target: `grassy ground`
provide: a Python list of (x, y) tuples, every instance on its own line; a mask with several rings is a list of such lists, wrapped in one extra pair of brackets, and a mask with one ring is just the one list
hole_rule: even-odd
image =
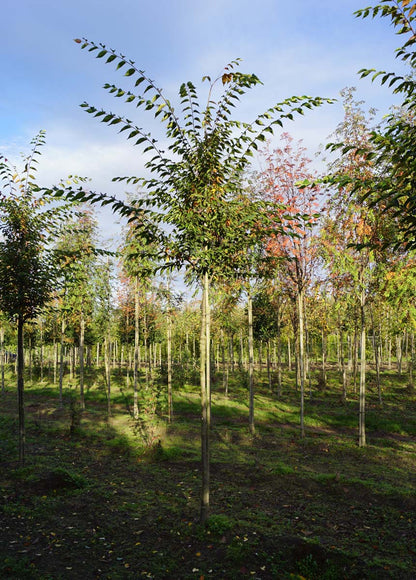
[[(98, 377), (91, 377), (85, 412), (79, 420), (71, 389), (65, 388), (65, 407), (59, 410), (57, 389), (43, 380), (26, 387), (27, 459), (25, 467), (17, 465), (16, 392), (10, 385), (0, 400), (0, 577), (10, 579), (124, 579), (135, 578), (174, 579), (309, 579), (313, 580), (391, 578), (397, 580), (416, 579), (416, 400), (406, 389), (406, 380), (386, 371), (383, 375), (384, 401), (380, 408), (375, 391), (368, 394), (367, 448), (357, 448), (357, 397), (351, 392), (347, 402), (341, 403), (337, 372), (332, 370), (327, 390), (318, 392), (312, 380), (312, 398), (306, 400), (306, 439), (299, 438), (299, 394), (293, 389), (293, 377), (286, 376), (281, 399), (269, 393), (264, 377), (257, 377), (256, 403), (256, 436), (249, 435), (247, 398), (244, 377), (238, 372), (230, 376), (229, 398), (221, 394), (221, 377), (214, 383), (212, 444), (211, 517), (205, 529), (198, 524), (200, 481), (199, 448), (200, 414), (198, 389), (191, 375), (183, 372), (175, 384), (175, 421), (168, 426), (160, 417), (144, 416), (135, 423), (128, 412), (132, 394), (113, 377), (113, 415), (108, 418), (105, 394)], [(153, 404), (148, 391), (144, 393), (150, 409)]]

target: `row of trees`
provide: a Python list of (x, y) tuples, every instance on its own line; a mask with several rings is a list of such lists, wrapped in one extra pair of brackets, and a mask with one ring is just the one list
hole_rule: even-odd
[[(38, 139), (20, 177), (3, 158), (0, 169), (5, 189), (2, 202), (3, 215), (0, 282), (1, 309), (17, 319), (18, 337), (17, 353), (20, 430), (20, 460), (24, 459), (23, 358), (23, 324), (35, 318), (52, 297), (60, 328), (61, 358), (69, 333), (71, 316), (78, 343), (80, 404), (84, 407), (84, 357), (88, 319), (94, 311), (96, 330), (103, 342), (107, 388), (110, 395), (110, 344), (114, 343), (111, 278), (108, 258), (97, 264), (92, 215), (85, 212), (57, 227), (57, 217), (74, 211), (78, 202), (107, 204), (127, 219), (127, 235), (121, 252), (124, 298), (119, 307), (134, 324), (133, 380), (134, 388), (134, 415), (138, 416), (138, 385), (141, 340), (148, 353), (150, 322), (146, 315), (140, 326), (140, 296), (150, 292), (156, 271), (167, 273), (157, 309), (165, 314), (169, 415), (172, 420), (172, 340), (175, 310), (169, 273), (175, 268), (184, 268), (187, 281), (199, 286), (201, 310), (198, 345), (202, 412), (201, 452), (202, 464), (201, 522), (207, 520), (209, 504), (209, 445), (213, 316), (211, 302), (225, 292), (229, 306), (241, 296), (246, 296), (250, 431), (254, 433), (254, 334), (253, 301), (263, 322), (256, 330), (269, 346), (273, 337), (280, 362), (285, 315), (290, 317), (296, 344), (301, 432), (304, 436), (304, 395), (312, 337), (319, 325), (324, 373), (330, 320), (336, 318), (340, 364), (345, 375), (345, 336), (349, 333), (351, 346), (360, 335), (360, 446), (365, 445), (365, 386), (368, 332), (370, 326), (376, 366), (380, 365), (382, 337), (390, 337), (390, 330), (383, 333), (382, 309), (389, 303), (394, 325), (401, 310), (408, 326), (414, 322), (410, 303), (390, 306), (398, 296), (413, 292), (413, 160), (412, 153), (414, 82), (388, 73), (381, 77), (406, 96), (401, 110), (393, 112), (381, 128), (374, 128), (350, 89), (344, 92), (345, 117), (334, 136), (333, 149), (341, 152), (329, 167), (330, 177), (323, 180), (314, 174), (303, 149), (285, 133), (278, 148), (263, 151), (264, 168), (256, 174), (248, 173), (251, 156), (274, 130), (295, 115), (331, 101), (317, 97), (292, 97), (276, 104), (249, 124), (233, 120), (232, 110), (240, 98), (259, 83), (258, 77), (238, 72), (238, 60), (229, 64), (218, 78), (203, 77), (208, 84), (207, 104), (201, 108), (195, 87), (190, 81), (179, 88), (181, 115), (154, 82), (130, 60), (112, 50), (84, 39), (76, 41), (99, 59), (115, 64), (131, 84), (129, 89), (105, 84), (110, 94), (159, 118), (166, 130), (167, 150), (163, 150), (155, 138), (124, 116), (106, 112), (84, 102), (85, 110), (107, 124), (118, 128), (150, 157), (146, 164), (149, 177), (115, 178), (137, 186), (139, 194), (126, 202), (67, 183), (45, 190), (34, 183), (33, 170), (40, 143)], [(376, 7), (357, 12), (359, 16), (380, 15), (390, 17), (401, 33), (410, 33), (410, 38), (397, 55), (413, 67), (414, 53), (410, 52), (416, 37), (412, 28), (414, 7), (410, 0), (384, 0)], [(66, 204), (43, 209), (50, 197), (64, 199)], [(318, 196), (325, 191), (325, 203)]]

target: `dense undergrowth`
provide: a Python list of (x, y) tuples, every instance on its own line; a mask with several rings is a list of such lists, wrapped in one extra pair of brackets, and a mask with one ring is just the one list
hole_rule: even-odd
[(200, 481), (200, 415), (199, 392), (192, 369), (177, 369), (174, 387), (174, 422), (165, 422), (164, 379), (155, 375), (147, 387), (142, 377), (140, 418), (134, 421), (131, 414), (132, 396), (124, 377), (115, 369), (112, 378), (112, 413), (109, 417), (101, 372), (87, 376), (86, 410), (78, 409), (76, 387), (65, 383), (64, 406), (60, 408), (57, 388), (46, 380), (35, 379), (26, 385), (27, 461), (23, 467), (17, 464), (16, 394), (13, 374), (6, 375), (6, 391), (0, 399), (0, 577), (20, 579), (170, 578), (174, 579), (305, 578), (313, 580), (381, 578), (416, 579), (416, 408), (414, 395), (408, 391), (405, 378), (386, 370), (382, 373), (383, 405), (378, 404), (378, 395), (370, 386), (367, 404), (367, 448), (357, 447), (358, 400), (351, 386), (347, 401), (342, 402), (338, 371), (330, 369), (325, 390), (316, 373), (308, 387), (306, 406), (306, 438), (300, 439), (298, 394), (291, 374), (285, 373), (281, 397), (269, 391), (267, 377), (256, 374), (256, 433), (253, 437), (248, 430), (248, 399), (244, 372), (230, 373), (228, 397), (223, 394), (220, 373), (213, 380), (211, 451), (211, 516), (205, 529), (198, 524)]

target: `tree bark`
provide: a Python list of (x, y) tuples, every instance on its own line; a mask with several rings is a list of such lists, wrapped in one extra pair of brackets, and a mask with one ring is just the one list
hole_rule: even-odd
[(64, 364), (64, 347), (65, 325), (65, 320), (62, 316), (61, 326), (60, 347), (59, 373), (59, 407), (62, 408), (63, 406), (63, 386)]
[(366, 377), (366, 337), (365, 314), (365, 291), (362, 289), (360, 297), (360, 316), (361, 322), (360, 345), (360, 377), (359, 400), (359, 446), (362, 447), (366, 446), (365, 417), (365, 394), (366, 383), (365, 385)]
[(135, 280), (134, 294), (135, 314), (134, 318), (135, 322), (134, 347), (134, 355), (133, 378), (133, 415), (136, 420), (139, 414), (138, 409), (138, 384), (139, 362), (139, 285), (138, 278), (136, 275)]
[(1, 389), (3, 395), (5, 392), (5, 361), (4, 342), (4, 338), (5, 332), (3, 327), (1, 327), (0, 330), (0, 353), (1, 375)]
[(24, 359), (23, 336), (23, 331), (24, 323), (22, 315), (18, 315), (17, 344), (17, 384), (18, 406), (18, 419), (19, 423), (18, 438), (18, 444), (19, 462), (22, 466), (25, 462), (25, 422), (24, 399)]
[(170, 308), (170, 304), (168, 304), (167, 317), (167, 377), (168, 413), (168, 421), (170, 424), (173, 420), (173, 407), (172, 384), (172, 322)]
[(253, 436), (255, 434), (254, 411), (254, 351), (253, 328), (253, 314), (251, 290), (248, 284), (248, 339), (249, 361), (249, 426), (250, 432)]
[(84, 349), (85, 327), (85, 322), (83, 309), (81, 309), (80, 333), (79, 346), (79, 369), (80, 391), (80, 403), (81, 411), (85, 409), (84, 383)]
[(271, 356), (270, 339), (268, 339), (267, 344), (267, 373), (268, 379), (269, 391), (272, 392), (272, 382), (271, 363)]
[(304, 416), (304, 397), (305, 375), (305, 363), (304, 340), (304, 292), (303, 288), (298, 288), (298, 307), (299, 339), (299, 354), (300, 394), (301, 398), (300, 405), (300, 419), (301, 437), (305, 437)]
[(105, 372), (107, 392), (107, 412), (109, 418), (111, 415), (111, 363), (110, 342), (109, 337), (106, 336), (104, 344), (105, 360)]
[(204, 525), (207, 521), (209, 514), (210, 488), (210, 473), (209, 440), (209, 414), (208, 409), (209, 405), (210, 389), (207, 379), (207, 334), (206, 336), (207, 326), (206, 320), (207, 316), (207, 307), (209, 307), (209, 283), (208, 274), (205, 273), (203, 279), (203, 289), (201, 305), (201, 322), (200, 345), (200, 375), (201, 397), (201, 410), (202, 414), (201, 429), (201, 457), (202, 481), (200, 515), (200, 522)]

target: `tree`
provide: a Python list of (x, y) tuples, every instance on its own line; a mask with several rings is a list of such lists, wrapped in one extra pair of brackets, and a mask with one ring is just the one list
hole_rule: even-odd
[(313, 181), (314, 175), (310, 167), (310, 160), (305, 156), (306, 149), (299, 143), (294, 145), (292, 137), (287, 133), (281, 135), (281, 146), (270, 152), (266, 150), (263, 154), (266, 166), (259, 176), (262, 195), (280, 204), (282, 208), (274, 218), (279, 223), (282, 219), (286, 229), (281, 232), (275, 231), (268, 241), (268, 252), (280, 260), (275, 275), (281, 279), (293, 301), (297, 314), (295, 320), (298, 339), (299, 376), (301, 400), (300, 405), (300, 415), (301, 437), (305, 435), (304, 424), (304, 388), (306, 372), (305, 341), (305, 293), (311, 281), (316, 261), (316, 255), (311, 240), (312, 227), (316, 220), (318, 187), (311, 185), (299, 188), (297, 183), (303, 181)]
[[(135, 225), (131, 222), (125, 233), (125, 239), (121, 248), (122, 260), (122, 272), (128, 277), (125, 281), (132, 291), (134, 298), (134, 354), (133, 377), (133, 415), (136, 420), (139, 416), (138, 395), (139, 371), (139, 358), (140, 312), (140, 294), (144, 296), (146, 292), (150, 287), (150, 280), (151, 274), (155, 271), (156, 263), (152, 258), (156, 257), (158, 250), (155, 243), (147, 243), (145, 239), (136, 235)], [(147, 347), (147, 337), (145, 334), (145, 347)]]
[[(162, 249), (160, 256), (170, 268), (185, 266), (198, 279), (202, 289), (200, 364), (202, 423), (201, 439), (202, 463), (201, 522), (207, 521), (209, 504), (209, 457), (210, 377), (209, 352), (210, 340), (209, 293), (210, 283), (216, 276), (235, 275), (236, 268), (246, 266), (236, 259), (244, 257), (258, 234), (258, 224), (269, 216), (264, 203), (248, 203), (243, 194), (243, 174), (258, 143), (265, 140), (265, 134), (282, 125), (283, 121), (325, 102), (322, 98), (293, 97), (275, 105), (257, 117), (253, 123), (241, 123), (231, 118), (231, 111), (241, 96), (261, 82), (254, 74), (244, 74), (237, 71), (238, 61), (231, 62), (217, 78), (203, 77), (209, 86), (206, 107), (200, 108), (196, 87), (190, 82), (182, 84), (179, 91), (182, 113), (180, 119), (171, 103), (152, 80), (130, 60), (103, 45), (77, 39), (80, 46), (109, 63), (117, 63), (117, 70), (125, 69), (124, 76), (133, 81), (133, 90), (126, 90), (111, 84), (104, 85), (109, 93), (160, 118), (165, 128), (168, 144), (166, 152), (160, 147), (156, 139), (126, 117), (100, 110), (86, 103), (82, 105), (86, 111), (110, 126), (117, 126), (136, 145), (144, 145), (144, 153), (151, 152), (152, 158), (145, 164), (151, 178), (115, 178), (139, 185), (144, 195), (129, 204), (103, 194), (76, 192), (75, 197), (108, 204), (135, 224), (137, 235), (157, 238)], [(218, 86), (222, 86), (224, 90), (216, 97)], [(55, 191), (59, 195), (64, 195), (65, 190)]]
[(57, 275), (52, 253), (48, 251), (48, 229), (53, 211), (44, 209), (45, 200), (34, 196), (35, 185), (33, 173), (36, 169), (37, 158), (44, 141), (44, 133), (40, 132), (32, 142), (32, 151), (24, 161), (24, 170), (20, 173), (4, 157), (0, 156), (1, 197), (0, 202), (0, 230), (3, 236), (0, 242), (0, 309), (11, 319), (17, 322), (17, 381), (19, 426), (18, 443), (20, 464), (25, 462), (24, 376), (24, 356), (23, 333), (25, 323), (35, 318), (49, 299), (57, 279)]
[(94, 276), (96, 264), (96, 239), (97, 223), (90, 208), (83, 208), (75, 218), (67, 220), (60, 231), (56, 246), (63, 274), (62, 292), (65, 299), (62, 314), (67, 316), (66, 324), (68, 329), (68, 322), (72, 323), (74, 345), (78, 341), (79, 365), (80, 402), (81, 409), (85, 409), (84, 386), (84, 363), (86, 326), (92, 314), (95, 290), (94, 283)]
[[(396, 57), (409, 67), (409, 75), (401, 75), (397, 73), (364, 69), (360, 71), (361, 78), (371, 75), (372, 80), (381, 79), (381, 83), (392, 87), (394, 94), (403, 94), (403, 103), (399, 108), (393, 109), (380, 126), (371, 132), (369, 140), (364, 149), (358, 149), (358, 153), (365, 156), (369, 163), (384, 170), (368, 176), (363, 187), (363, 179), (349, 178), (364, 199), (369, 198), (372, 206), (376, 206), (383, 211), (390, 211), (398, 221), (399, 236), (388, 242), (395, 247), (402, 245), (407, 249), (416, 249), (416, 158), (414, 145), (416, 138), (415, 110), (416, 104), (416, 85), (414, 73), (416, 62), (416, 52), (414, 48), (416, 41), (416, 5), (410, 0), (383, 0), (378, 4), (356, 11), (356, 16), (363, 18), (379, 16), (390, 20), (398, 35), (407, 35), (407, 41), (396, 50)], [(355, 145), (346, 144), (344, 151), (357, 149)]]
[[(367, 326), (366, 313), (368, 304), (372, 297), (380, 264), (386, 257), (382, 250), (391, 233), (388, 214), (381, 214), (372, 207), (370, 194), (367, 190), (369, 182), (383, 169), (374, 166), (369, 160), (366, 152), (371, 136), (369, 126), (373, 117), (373, 110), (368, 116), (361, 108), (362, 103), (354, 101), (352, 88), (340, 92), (344, 99), (344, 119), (334, 132), (337, 142), (342, 144), (342, 155), (329, 165), (332, 183), (337, 184), (327, 205), (327, 215), (321, 238), (321, 252), (331, 273), (333, 284), (339, 291), (343, 284), (345, 291), (354, 296), (360, 332), (360, 386), (359, 419), (359, 443), (362, 447), (366, 445), (365, 422), (366, 398), (366, 338)], [(328, 146), (335, 150), (340, 146)]]
[(107, 411), (109, 418), (112, 414), (111, 407), (111, 375), (110, 356), (111, 334), (111, 322), (113, 310), (112, 303), (111, 272), (111, 264), (108, 258), (106, 262), (98, 265), (96, 275), (97, 275), (96, 286), (96, 295), (97, 303), (95, 317), (95, 326), (99, 335), (103, 338), (104, 346), (105, 378), (107, 398)]

